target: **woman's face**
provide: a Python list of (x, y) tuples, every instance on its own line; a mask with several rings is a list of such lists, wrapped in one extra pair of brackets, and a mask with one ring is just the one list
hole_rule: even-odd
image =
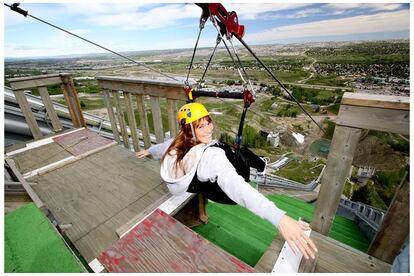
[(212, 135), (214, 126), (213, 125), (212, 121), (208, 121), (210, 120), (206, 117), (203, 117), (198, 123), (198, 127), (197, 125), (194, 129), (197, 140), (198, 141), (202, 143), (207, 144), (211, 142), (212, 140)]

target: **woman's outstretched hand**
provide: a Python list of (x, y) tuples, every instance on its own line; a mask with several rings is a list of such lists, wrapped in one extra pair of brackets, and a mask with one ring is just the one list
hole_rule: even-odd
[(279, 231), (283, 237), (288, 243), (294, 254), (297, 254), (298, 250), (304, 255), (305, 259), (315, 258), (315, 253), (317, 253), (317, 249), (315, 245), (311, 239), (303, 232), (310, 229), (309, 224), (303, 222), (299, 222), (293, 219), (286, 215), (284, 215), (281, 219), (278, 226)]
[(151, 154), (149, 152), (146, 148), (146, 150), (142, 150), (138, 152), (136, 152), (136, 156), (139, 158), (142, 158), (147, 156)]

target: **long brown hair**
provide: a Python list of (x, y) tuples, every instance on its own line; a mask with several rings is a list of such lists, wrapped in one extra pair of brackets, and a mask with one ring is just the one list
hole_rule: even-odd
[[(194, 146), (200, 143), (198, 140), (197, 142), (193, 139), (193, 135), (190, 124), (186, 124), (182, 123), (180, 132), (168, 148), (164, 154), (161, 159), (161, 164), (167, 155), (172, 155), (171, 153), (174, 149), (177, 156), (175, 166), (177, 167), (180, 163), (188, 151)], [(209, 123), (213, 122), (210, 116), (206, 116), (192, 123), (194, 130), (201, 124), (202, 119), (206, 118)]]

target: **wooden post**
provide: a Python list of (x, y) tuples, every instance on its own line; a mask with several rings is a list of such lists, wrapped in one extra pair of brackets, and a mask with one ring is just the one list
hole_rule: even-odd
[(115, 117), (113, 109), (112, 99), (109, 92), (105, 90), (106, 91), (103, 91), (104, 100), (105, 100), (108, 112), (109, 117), (111, 124), (111, 126), (115, 141), (119, 143), (120, 143), (120, 140), (118, 128)]
[(120, 99), (119, 92), (117, 91), (113, 91), (113, 97), (115, 101), (116, 110), (118, 121), (120, 126), (121, 132), (123, 139), (124, 146), (128, 149), (129, 149), (129, 139), (128, 134), (126, 128), (126, 124), (124, 118), (124, 114), (120, 103)]
[(162, 120), (162, 119), (159, 98), (160, 97), (152, 96), (151, 97), (151, 102), (153, 121), (155, 133), (157, 143), (161, 143), (164, 142), (164, 136)]
[(149, 128), (148, 123), (148, 119), (145, 107), (144, 100), (142, 95), (136, 95), (137, 109), (139, 114), (140, 122), (140, 126), (144, 142), (145, 148), (148, 149), (151, 145)]
[(30, 107), (27, 101), (27, 99), (25, 95), (23, 90), (13, 90), (16, 99), (24, 116), (27, 123), (34, 138), (35, 139), (39, 139), (43, 137), (39, 127)]
[(322, 177), (321, 184), (311, 226), (312, 229), (324, 235), (328, 235), (337, 209), (344, 186), (346, 177), (351, 167), (354, 154), (361, 133), (360, 129), (351, 128), (337, 125), (335, 129), (329, 152), (328, 159), (324, 175)]
[(86, 127), (86, 125), (80, 105), (79, 99), (78, 99), (76, 90), (74, 86), (73, 80), (69, 74), (61, 74), (62, 82), (62, 89), (64, 93), (72, 119), (73, 124), (75, 128), (80, 127)]
[(170, 134), (171, 138), (175, 137), (178, 133), (177, 118), (177, 109), (176, 100), (171, 99), (167, 98), (167, 102), (168, 108), (167, 106), (168, 114), (168, 118)]
[(57, 132), (61, 131), (63, 129), (59, 119), (54, 108), (48, 92), (46, 87), (39, 87), (38, 90), (43, 102), (46, 109), (48, 115), (51, 121), (54, 131)]
[(395, 258), (398, 254), (409, 234), (409, 223), (410, 219), (409, 212), (409, 198), (410, 200), (409, 191), (409, 180), (406, 174), (396, 192), (386, 215), (381, 225), (379, 230), (371, 243), (368, 252), (368, 254), (373, 256), (386, 262), (392, 264)]
[(137, 133), (137, 129), (136, 124), (135, 115), (133, 111), (132, 104), (131, 94), (129, 93), (124, 92), (124, 98), (127, 111), (127, 113), (131, 134), (134, 150), (136, 152), (140, 151), (140, 147)]

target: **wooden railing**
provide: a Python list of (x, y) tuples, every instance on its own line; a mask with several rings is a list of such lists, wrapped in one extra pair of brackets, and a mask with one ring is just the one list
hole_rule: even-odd
[[(183, 85), (178, 83), (142, 80), (130, 78), (102, 76), (96, 78), (99, 86), (102, 90), (106, 103), (114, 137), (117, 142), (121, 142), (121, 138), (125, 147), (130, 148), (129, 137), (131, 137), (134, 150), (139, 152), (140, 148), (140, 143), (139, 138), (143, 140), (145, 148), (151, 147), (149, 124), (148, 126), (148, 118), (146, 110), (146, 100), (149, 96), (151, 108), (154, 130), (157, 144), (164, 141), (164, 133), (160, 103), (163, 99), (162, 98), (166, 99), (168, 120), (168, 124), (171, 137), (177, 136), (178, 130), (178, 125), (176, 117), (177, 111), (177, 100), (187, 100), (183, 90)], [(133, 102), (136, 101), (136, 110), (139, 114), (140, 126), (139, 124), (140, 133), (138, 130)], [(128, 120), (129, 132), (124, 117), (124, 112), (126, 112)]]
[(30, 89), (37, 89), (40, 95), (46, 110), (48, 116), (52, 124), (54, 132), (61, 132), (63, 129), (56, 112), (47, 89), (47, 86), (54, 85), (60, 85), (66, 100), (73, 125), (76, 128), (86, 126), (85, 122), (77, 95), (72, 78), (70, 74), (54, 74), (52, 75), (45, 75), (20, 78), (15, 78), (9, 79), (10, 85), (21, 110), (35, 140), (40, 139), (43, 137), (34, 115), (25, 96), (24, 91)]
[[(324, 235), (328, 235), (340, 201), (346, 178), (350, 170), (356, 148), (358, 144), (362, 129), (368, 129), (409, 135), (409, 114), (410, 108), (409, 97), (391, 96), (354, 93), (344, 93), (339, 111), (327, 161), (326, 170), (322, 178), (320, 189), (311, 225), (312, 229)], [(367, 253), (391, 264), (409, 234), (409, 183), (405, 179), (401, 184), (397, 191), (379, 230)]]

